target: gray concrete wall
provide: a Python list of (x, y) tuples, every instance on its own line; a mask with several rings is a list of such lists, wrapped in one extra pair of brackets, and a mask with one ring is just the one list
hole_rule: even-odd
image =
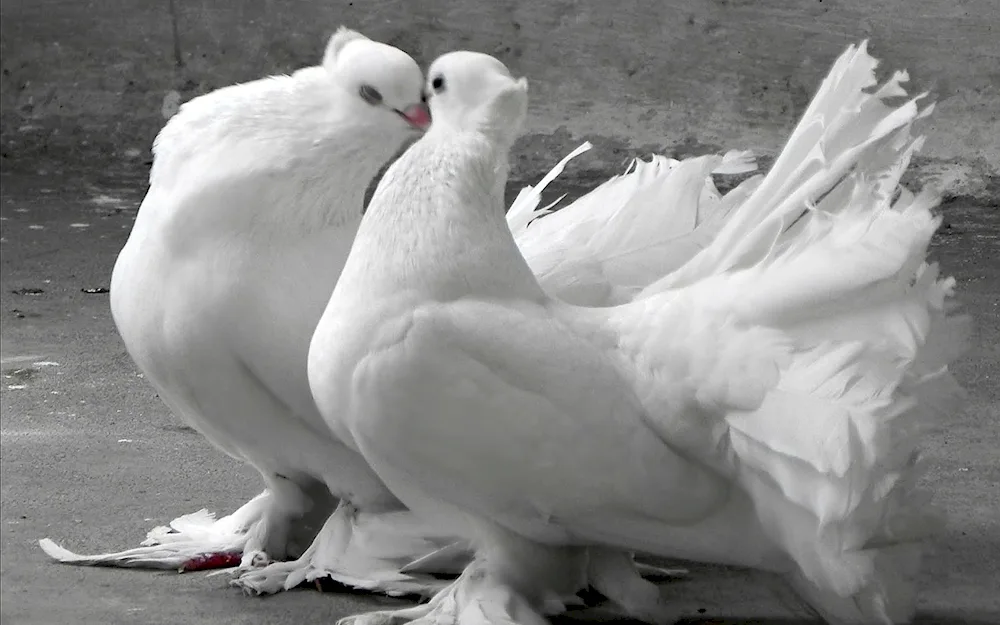
[(2, 4), (2, 119), (5, 168), (37, 156), (77, 158), (99, 152), (112, 156), (145, 151), (163, 120), (160, 112), (165, 94), (176, 89), (186, 99), (220, 86), (315, 63), (330, 32), (341, 23), (403, 48), (424, 64), (445, 51), (463, 48), (491, 52), (530, 80), (532, 101), (529, 135), (519, 146), (518, 172), (538, 171), (585, 136), (604, 148), (585, 158), (589, 167), (612, 170), (633, 152), (654, 149), (684, 154), (720, 147), (750, 147), (773, 153), (782, 143), (831, 61), (850, 43), (868, 36), (885, 69), (908, 68), (915, 85), (933, 90), (940, 102), (918, 172), (926, 179), (936, 178), (952, 192), (971, 195), (996, 194), (1000, 147), (1000, 0), (618, 0), (605, 2), (570, 0), (321, 0), (4, 0)]

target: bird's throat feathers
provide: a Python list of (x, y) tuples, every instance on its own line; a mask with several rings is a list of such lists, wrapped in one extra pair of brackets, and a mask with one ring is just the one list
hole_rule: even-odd
[(387, 288), (409, 288), (417, 285), (434, 290), (435, 298), (450, 299), (468, 295), (542, 297), (541, 288), (517, 247), (506, 221), (503, 196), (508, 174), (507, 149), (492, 143), (481, 134), (437, 131), (433, 127), (426, 136), (416, 143), (386, 172), (370, 203), (352, 253), (360, 258), (349, 260), (345, 273), (358, 261), (357, 268), (370, 275), (365, 279), (385, 279)]

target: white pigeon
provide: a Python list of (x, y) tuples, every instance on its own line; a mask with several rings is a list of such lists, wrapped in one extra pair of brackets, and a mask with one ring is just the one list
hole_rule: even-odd
[(373, 197), (349, 257), (310, 346), (308, 370), (312, 392), (332, 432), (359, 451), (409, 509), (473, 542), (478, 557), (461, 576), (424, 606), (353, 617), (360, 623), (540, 623), (548, 602), (590, 582), (630, 615), (664, 624), (682, 616), (631, 568), (628, 551), (747, 566), (778, 573), (830, 623), (898, 623), (912, 619), (915, 608), (914, 578), (926, 538), (939, 528), (939, 518), (916, 487), (920, 436), (940, 416), (957, 409), (962, 395), (947, 366), (964, 348), (968, 320), (944, 312), (955, 283), (924, 260), (938, 221), (931, 212), (938, 198), (896, 188), (919, 139), (910, 135), (913, 122), (924, 115), (915, 98), (894, 106), (885, 99), (904, 95), (901, 72), (875, 91), (874, 62), (863, 46), (850, 48), (834, 65), (769, 174), (734, 211), (707, 247), (624, 306), (579, 308), (548, 297), (519, 250), (505, 220), (502, 199), (509, 152), (526, 112), (526, 86), (493, 57), (470, 52), (447, 53), (428, 72), (433, 127), (386, 172)]
[[(321, 520), (332, 510), (330, 492), (372, 510), (401, 508), (360, 456), (330, 434), (310, 397), (305, 367), (308, 344), (317, 321), (339, 275), (362, 214), (365, 190), (383, 165), (430, 120), (422, 100), (423, 75), (417, 63), (404, 52), (342, 27), (330, 39), (321, 65), (218, 90), (186, 103), (157, 136), (149, 189), (112, 275), (111, 302), (113, 316), (130, 355), (171, 410), (230, 456), (255, 466), (268, 488), (230, 516), (217, 520), (203, 510), (151, 531), (145, 547), (95, 556), (77, 556), (44, 539), (41, 546), (55, 559), (78, 564), (193, 569), (241, 562), (241, 571), (286, 557), (293, 523), (317, 504)], [(407, 522), (402, 518), (368, 554), (375, 562), (399, 549), (407, 559), (441, 544), (406, 535)], [(366, 563), (352, 563), (345, 576), (363, 575)]]
[[(329, 435), (309, 395), (305, 366), (308, 341), (336, 281), (360, 221), (363, 194), (378, 170), (427, 119), (420, 103), (424, 80), (413, 60), (404, 53), (343, 28), (330, 39), (322, 66), (222, 89), (186, 103), (157, 137), (150, 189), (113, 274), (112, 311), (129, 352), (172, 410), (226, 453), (258, 468), (268, 488), (235, 512), (218, 520), (204, 509), (150, 531), (143, 547), (94, 555), (77, 555), (44, 538), (40, 545), (52, 558), (70, 564), (191, 570), (238, 565), (236, 584), (255, 593), (276, 592), (326, 575), (351, 586), (392, 593), (425, 592), (438, 587), (397, 571), (406, 562), (410, 572), (450, 572), (469, 560), (462, 545), (407, 513), (366, 467), (360, 456)], [(551, 294), (579, 304), (606, 305), (629, 299), (663, 272), (649, 269), (680, 264), (708, 243), (729, 211), (755, 182), (753, 178), (722, 198), (713, 186), (710, 173), (743, 173), (756, 167), (748, 152), (676, 161), (655, 155), (559, 212), (537, 209), (541, 192), (572, 158), (590, 148), (584, 144), (557, 165), (536, 188), (527, 187), (511, 206), (509, 223)], [(295, 550), (293, 531), (316, 529), (299, 518), (306, 514), (326, 523), (305, 552)], [(697, 191), (672, 207), (664, 207), (658, 197), (676, 187)], [(334, 509), (330, 492), (350, 503)]]

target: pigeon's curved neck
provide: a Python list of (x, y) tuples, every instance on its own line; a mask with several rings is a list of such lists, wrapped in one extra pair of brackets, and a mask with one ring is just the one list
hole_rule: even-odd
[(440, 301), (470, 296), (528, 299), (544, 299), (544, 293), (517, 247), (506, 221), (504, 206), (504, 193), (507, 177), (507, 149), (492, 144), (479, 134), (435, 133), (433, 128), (422, 140), (410, 148), (386, 173), (373, 197), (345, 271), (372, 289), (404, 290), (421, 289)]
[[(296, 225), (308, 228), (359, 223), (363, 212), (366, 193), (378, 173), (403, 145), (398, 137), (390, 137), (373, 129), (355, 126), (347, 121), (327, 138), (317, 140), (313, 147), (316, 157), (304, 163), (302, 169), (294, 176), (303, 184), (298, 191), (304, 194), (303, 201), (300, 205), (303, 211)], [(308, 187), (315, 188), (316, 194), (306, 193)]]
[(173, 233), (178, 240), (252, 239), (282, 237), (292, 239), (330, 228), (356, 228), (361, 219), (366, 191), (379, 171), (402, 146), (409, 134), (403, 123), (389, 124), (378, 118), (358, 120), (358, 112), (342, 99), (348, 97), (332, 87), (327, 75), (321, 68), (308, 68), (290, 76), (268, 79), (220, 90), (191, 102), (161, 132), (150, 192), (172, 199), (159, 210), (152, 201), (140, 213), (142, 222)]
[(344, 99), (347, 95), (331, 87), (326, 72), (311, 69), (295, 73), (294, 86), (287, 93), (288, 99), (296, 101), (294, 105), (278, 103), (282, 114), (271, 117), (270, 144), (258, 146), (264, 153), (256, 156), (270, 163), (269, 167), (276, 175), (261, 177), (263, 193), (271, 194), (273, 187), (281, 205), (263, 215), (255, 215), (254, 219), (281, 230), (311, 231), (328, 226), (358, 225), (363, 211), (366, 191), (379, 171), (402, 146), (406, 138), (406, 131), (374, 120), (359, 120), (357, 113)]

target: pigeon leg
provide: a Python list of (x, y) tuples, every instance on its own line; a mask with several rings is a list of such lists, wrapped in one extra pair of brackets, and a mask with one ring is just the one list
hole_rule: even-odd
[(489, 571), (484, 562), (476, 561), (469, 565), (460, 577), (437, 594), (426, 604), (393, 611), (379, 611), (347, 617), (340, 620), (337, 625), (441, 625), (549, 625), (539, 609), (531, 604), (521, 593)]
[(588, 555), (585, 549), (573, 547), (548, 546), (524, 538), (490, 522), (482, 521), (483, 537), (489, 536), (481, 552), (465, 569), (460, 577), (440, 591), (426, 605), (394, 611), (382, 611), (352, 616), (341, 620), (338, 625), (450, 625), (547, 625), (546, 614), (558, 614), (564, 610), (566, 603), (560, 599), (571, 597), (586, 584)]
[(599, 547), (590, 548), (590, 560), (588, 566), (589, 581), (593, 587), (622, 609), (627, 616), (656, 625), (665, 625), (675, 623), (682, 615), (670, 607), (657, 586), (641, 576), (630, 554), (621, 550)]
[(326, 521), (314, 540), (299, 559), (285, 562), (275, 562), (243, 571), (238, 578), (232, 580), (231, 585), (241, 588), (245, 593), (258, 595), (269, 594), (291, 589), (310, 578), (309, 573), (314, 570), (313, 561), (320, 551), (330, 552), (333, 556), (328, 556), (331, 561), (336, 562), (339, 555), (343, 553), (350, 538), (350, 517), (353, 512), (353, 506), (342, 500), (337, 508)]
[(256, 524), (249, 528), (238, 572), (267, 567), (271, 562), (286, 558), (291, 523), (305, 514), (311, 506), (311, 500), (296, 482), (280, 474), (261, 471), (272, 497), (270, 504), (265, 508)]
[(292, 589), (305, 582), (326, 578), (353, 588), (383, 593), (394, 596), (407, 595), (431, 596), (446, 584), (437, 579), (400, 573), (398, 562), (372, 557), (365, 558), (361, 553), (351, 550), (351, 542), (354, 538), (358, 510), (349, 502), (342, 500), (328, 518), (314, 540), (300, 558), (292, 561), (272, 563), (264, 567), (243, 571), (231, 584), (242, 589), (246, 594), (263, 595)]

